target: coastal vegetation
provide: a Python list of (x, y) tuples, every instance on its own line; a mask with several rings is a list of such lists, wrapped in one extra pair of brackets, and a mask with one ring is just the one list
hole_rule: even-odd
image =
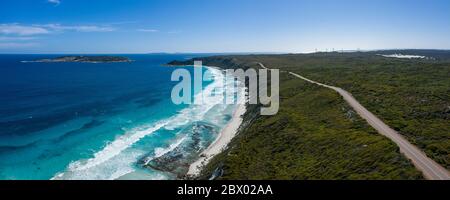
[[(418, 179), (422, 176), (399, 151), (397, 146), (388, 139), (378, 134), (347, 105), (340, 96), (331, 90), (319, 87), (294, 78), (285, 73), (281, 73), (280, 93), (281, 103), (279, 114), (274, 116), (260, 116), (250, 108), (239, 134), (232, 142), (229, 149), (216, 157), (204, 168), (201, 178), (209, 178), (213, 173), (220, 179)], [(283, 71), (291, 71), (323, 83), (338, 86), (350, 92), (367, 108), (421, 149), (430, 157), (448, 169), (450, 161), (450, 128), (449, 123), (450, 107), (450, 61), (449, 51), (409, 50), (408, 51), (339, 53), (337, 52), (306, 54), (227, 56), (200, 58), (205, 64), (227, 68), (244, 67), (257, 67), (256, 62), (264, 63), (268, 68), (277, 68)], [(421, 55), (431, 59), (409, 59), (387, 58), (379, 55), (393, 53), (412, 55)]]
[[(416, 50), (394, 51), (390, 51), (343, 53), (325, 53), (298, 55), (258, 56), (245, 58), (251, 60), (261, 60), (266, 66), (294, 72), (323, 83), (340, 87), (350, 92), (368, 109), (405, 137), (424, 151), (428, 156), (450, 170), (450, 82), (450, 51), (424, 50)], [(398, 53), (409, 55), (420, 55), (433, 59), (408, 59), (386, 58), (378, 55)]]

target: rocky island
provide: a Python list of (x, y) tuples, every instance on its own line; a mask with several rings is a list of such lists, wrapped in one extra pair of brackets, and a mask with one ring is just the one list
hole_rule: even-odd
[(91, 63), (102, 63), (121, 62), (129, 62), (133, 61), (126, 57), (118, 56), (60, 56), (62, 57), (58, 57), (49, 59), (42, 59), (31, 62), (72, 62)]
[(168, 66), (179, 66), (192, 65), (193, 63), (193, 61), (192, 60), (186, 61), (184, 61), (174, 60), (166, 64)]

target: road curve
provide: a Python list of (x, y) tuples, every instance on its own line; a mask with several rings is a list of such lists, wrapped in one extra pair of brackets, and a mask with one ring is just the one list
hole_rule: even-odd
[[(375, 129), (381, 134), (387, 137), (399, 146), (400, 150), (406, 157), (410, 159), (417, 169), (421, 171), (426, 179), (433, 180), (450, 180), (450, 173), (443, 167), (437, 163), (433, 160), (426, 156), (426, 154), (406, 140), (405, 138), (396, 131), (391, 128), (364, 107), (348, 92), (338, 87), (331, 86), (314, 81), (306, 78), (298, 74), (289, 71), (289, 74), (311, 83), (331, 89), (339, 93), (350, 106), (364, 119)], [(258, 63), (262, 68), (267, 69), (262, 63)]]

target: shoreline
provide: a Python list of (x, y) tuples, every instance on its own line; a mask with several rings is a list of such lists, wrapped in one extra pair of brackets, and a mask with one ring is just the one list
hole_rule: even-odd
[[(246, 101), (240, 101), (243, 103), (238, 103), (234, 109), (232, 113), (232, 117), (226, 125), (224, 126), (215, 139), (208, 147), (199, 154), (200, 156), (189, 165), (188, 172), (186, 172), (185, 176), (198, 176), (202, 169), (213, 157), (222, 152), (236, 135), (243, 121), (243, 115), (247, 112)], [(121, 176), (115, 180), (134, 180), (138, 177), (143, 180), (147, 179), (153, 179), (153, 177), (145, 176), (141, 176), (143, 172), (140, 172), (134, 171)], [(224, 73), (223, 69), (213, 66), (204, 66), (202, 67), (218, 70)], [(245, 89), (241, 90), (245, 92)]]
[[(205, 165), (206, 166), (210, 161), (213, 157), (222, 152), (236, 135), (243, 121), (243, 115), (246, 113), (247, 109), (246, 105), (246, 101), (242, 102), (238, 101), (237, 106), (234, 111), (231, 119), (221, 131), (213, 143), (210, 144), (207, 149), (202, 152), (197, 160), (190, 164), (188, 171), (185, 176), (192, 176), (194, 177), (199, 175)], [(222, 71), (223, 69), (213, 66), (206, 66), (204, 67), (217, 69)]]
[[(195, 177), (199, 175), (204, 166), (208, 164), (213, 157), (222, 152), (236, 135), (243, 121), (243, 115), (246, 113), (247, 109), (246, 105), (246, 101), (240, 102), (238, 100), (237, 106), (234, 111), (231, 119), (221, 131), (213, 143), (210, 144), (207, 149), (206, 149), (200, 153), (200, 157), (189, 165), (188, 172), (184, 175), (188, 177), (191, 176)], [(209, 68), (219, 70), (223, 72), (223, 69), (215, 66), (204, 66), (202, 67)], [(164, 65), (170, 67), (185, 67), (190, 65)]]
[(189, 171), (185, 174), (188, 176), (198, 176), (204, 166), (207, 165), (212, 158), (223, 151), (228, 145), (235, 136), (237, 132), (243, 121), (243, 115), (247, 112), (246, 103), (240, 103), (235, 110), (232, 119), (228, 123), (222, 130), (218, 136), (212, 144), (206, 149), (201, 153), (199, 158), (189, 166)]

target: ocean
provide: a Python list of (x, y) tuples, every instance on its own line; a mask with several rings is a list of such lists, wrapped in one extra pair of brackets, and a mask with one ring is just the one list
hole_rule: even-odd
[[(151, 180), (160, 179), (175, 179), (187, 170), (188, 165), (199, 157), (200, 153), (211, 144), (230, 119), (237, 106), (225, 105), (219, 101), (201, 105), (174, 105), (171, 100), (171, 89), (177, 82), (171, 82), (171, 75), (174, 67), (162, 66), (169, 61), (190, 59), (201, 55), (185, 54), (143, 54), (141, 55), (123, 55), (135, 61), (128, 63), (28, 63), (20, 62), (46, 58), (52, 58), (57, 55), (0, 55), (0, 179), (13, 180), (38, 180), (59, 179), (82, 180), (145, 179)], [(220, 70), (203, 68), (204, 73), (210, 73), (215, 77), (224, 76)], [(224, 87), (215, 81), (204, 81), (203, 88)], [(193, 71), (193, 67), (185, 66), (188, 70)], [(200, 94), (192, 93), (193, 99)]]

